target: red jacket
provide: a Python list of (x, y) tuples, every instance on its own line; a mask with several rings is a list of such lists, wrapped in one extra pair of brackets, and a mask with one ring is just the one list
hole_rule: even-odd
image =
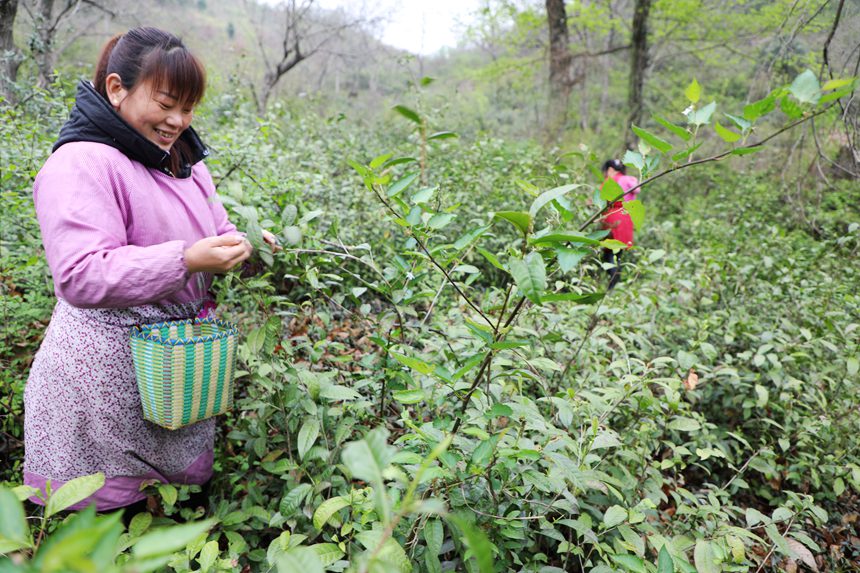
[(609, 229), (611, 238), (622, 242), (628, 245), (628, 249), (634, 245), (634, 229), (632, 221), (629, 215), (623, 206), (623, 202), (619, 201), (612, 204), (606, 212), (601, 222), (604, 229)]
[[(634, 245), (634, 229), (632, 221), (629, 215), (623, 205), (623, 201), (617, 201), (610, 206), (605, 213), (601, 222), (603, 229), (609, 229), (611, 238), (622, 242), (628, 245), (628, 249)], [(634, 186), (638, 183), (635, 178), (618, 173), (616, 173), (613, 178), (620, 184), (625, 191)], [(629, 179), (636, 183), (630, 184)], [(635, 194), (627, 193), (631, 195), (635, 198)], [(623, 183), (618, 179), (624, 179)]]

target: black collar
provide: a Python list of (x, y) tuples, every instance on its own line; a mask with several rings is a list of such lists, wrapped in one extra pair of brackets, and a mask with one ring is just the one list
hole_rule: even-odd
[(69, 118), (60, 131), (59, 137), (52, 150), (55, 151), (64, 144), (79, 141), (95, 142), (105, 144), (117, 149), (131, 159), (139, 162), (147, 167), (156, 169), (179, 178), (186, 178), (190, 176), (192, 166), (209, 155), (209, 151), (204, 145), (196, 132), (189, 126), (178, 138), (186, 144), (190, 156), (183, 155), (182, 165), (178, 173), (172, 173), (169, 168), (169, 153), (165, 151), (144, 137), (126, 122), (121, 117), (95, 89), (90, 82), (82, 80), (78, 87), (75, 104), (71, 111)]

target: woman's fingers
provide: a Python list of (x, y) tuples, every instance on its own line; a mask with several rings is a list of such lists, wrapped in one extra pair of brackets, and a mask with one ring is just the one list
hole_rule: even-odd
[(247, 242), (243, 236), (232, 234), (220, 235), (222, 236), (211, 237), (203, 240), (208, 241), (209, 245), (213, 247), (232, 246), (239, 245), (244, 242)]
[(185, 261), (189, 272), (213, 272), (217, 273), (226, 272), (249, 257), (252, 251), (252, 247), (245, 238), (239, 235), (224, 235), (216, 237), (208, 237), (198, 241), (185, 251)]
[(277, 237), (272, 233), (266, 230), (262, 230), (262, 235), (265, 242), (271, 246), (273, 252), (277, 252), (282, 250)]

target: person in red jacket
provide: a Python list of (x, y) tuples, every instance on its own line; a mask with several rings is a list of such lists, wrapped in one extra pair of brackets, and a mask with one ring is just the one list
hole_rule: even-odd
[[(621, 198), (609, 205), (601, 221), (602, 227), (609, 230), (611, 238), (626, 244), (628, 249), (634, 245), (634, 228), (630, 216), (624, 207), (624, 202), (635, 200), (639, 192), (639, 181), (634, 177), (626, 175), (626, 166), (620, 161), (616, 159), (610, 159), (605, 162), (602, 169), (605, 179), (611, 178), (616, 181), (625, 193)], [(609, 289), (614, 288), (621, 278), (621, 272), (620, 251), (615, 252), (610, 249), (604, 249), (602, 258), (605, 263), (609, 263), (613, 265), (608, 271), (610, 278)]]

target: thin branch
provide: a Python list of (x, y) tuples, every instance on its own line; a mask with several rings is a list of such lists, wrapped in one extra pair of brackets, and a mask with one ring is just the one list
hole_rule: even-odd
[[(764, 568), (767, 563), (770, 559), (774, 552), (777, 546), (775, 542), (774, 542), (769, 551), (760, 565), (757, 569), (755, 573), (760, 573)], [(788, 533), (795, 519), (796, 515), (793, 515), (789, 521), (787, 525), (782, 534), (784, 536)]]
[(697, 165), (706, 163), (719, 161), (734, 154), (737, 150), (750, 149), (760, 146), (781, 134), (792, 129), (797, 126), (832, 109), (836, 104), (832, 104), (792, 123), (780, 129), (761, 140), (754, 143), (731, 149), (712, 156), (677, 165), (663, 171), (641, 182), (633, 188), (623, 192), (611, 200), (606, 202), (605, 206), (594, 213), (579, 227), (579, 231), (583, 231), (605, 212), (613, 203), (619, 200), (626, 194), (634, 191), (656, 180), (676, 171)]
[(823, 72), (826, 66), (829, 75), (832, 80), (833, 76), (829, 58), (829, 48), (839, 24), (844, 4), (844, 0), (840, 0), (836, 12), (833, 23), (823, 47), (823, 59), (821, 72)]

